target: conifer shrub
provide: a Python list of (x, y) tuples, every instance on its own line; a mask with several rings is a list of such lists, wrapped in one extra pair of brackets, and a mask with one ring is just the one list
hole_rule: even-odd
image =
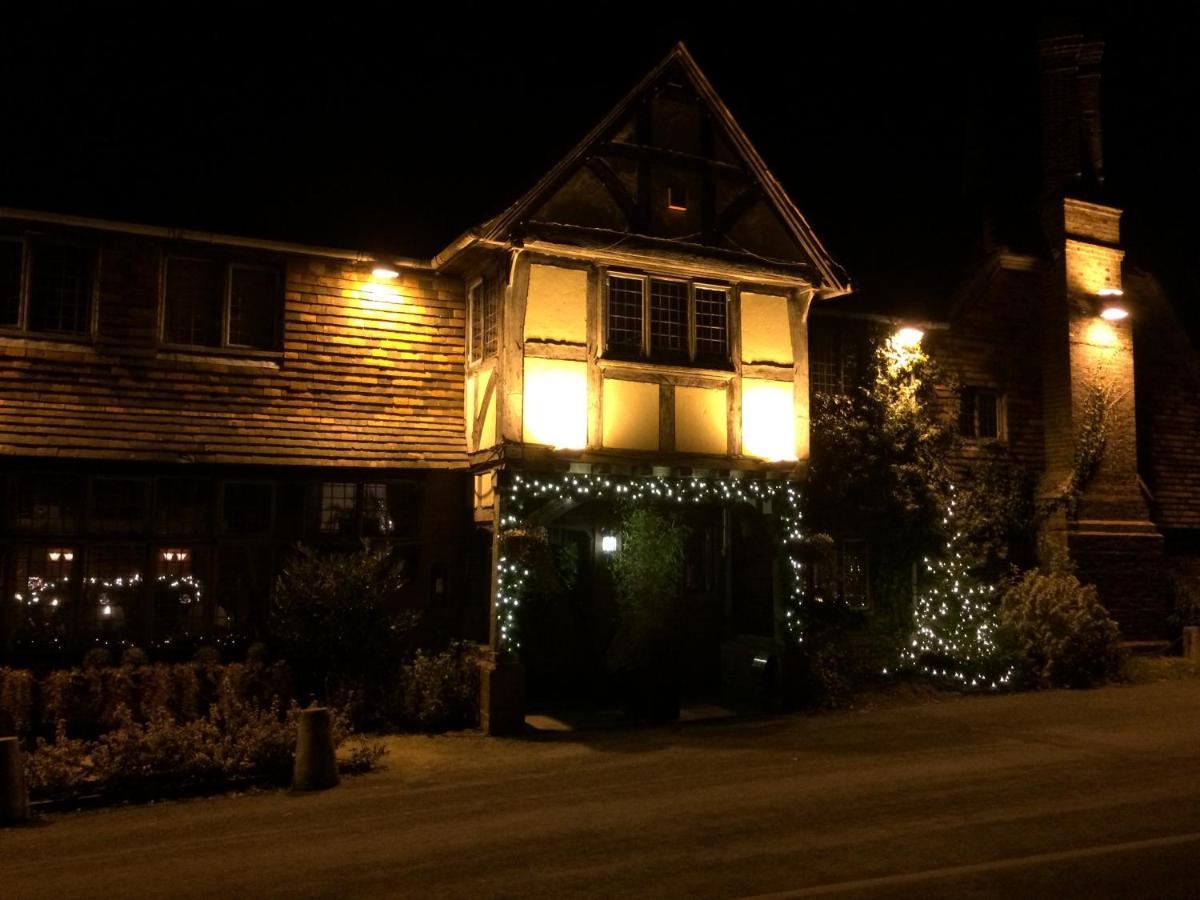
[(1087, 687), (1114, 676), (1120, 665), (1119, 629), (1100, 603), (1094, 586), (1081, 584), (1075, 576), (1067, 573), (1043, 573), (1035, 570), (1027, 573), (1003, 595), (1000, 617), (1005, 642), (1009, 644), (1029, 681), (1043, 687)]

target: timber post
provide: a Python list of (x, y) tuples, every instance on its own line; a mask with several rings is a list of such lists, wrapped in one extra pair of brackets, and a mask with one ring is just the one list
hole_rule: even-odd
[(24, 769), (24, 763), (18, 737), (2, 737), (0, 741), (0, 825), (14, 824), (28, 821), (30, 817), (30, 805)]
[(339, 786), (340, 780), (332, 730), (332, 715), (330, 709), (313, 707), (301, 711), (298, 719), (297, 738), (292, 788), (299, 791), (322, 790)]

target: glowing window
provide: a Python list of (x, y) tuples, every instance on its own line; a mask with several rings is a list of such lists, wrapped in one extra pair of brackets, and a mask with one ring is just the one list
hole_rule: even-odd
[(470, 336), (469, 341), (471, 360), (480, 360), (495, 354), (498, 346), (498, 292), (493, 281), (484, 279), (472, 286), (469, 291)]
[(727, 367), (729, 360), (729, 292), (725, 287), (695, 284), (687, 281), (613, 274), (608, 277), (605, 311), (606, 354), (612, 357), (646, 359), (654, 361), (715, 367)]

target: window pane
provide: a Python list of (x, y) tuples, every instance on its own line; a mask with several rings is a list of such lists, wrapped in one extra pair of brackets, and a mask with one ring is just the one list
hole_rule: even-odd
[(260, 349), (273, 349), (278, 346), (279, 314), (281, 279), (278, 271), (268, 268), (235, 266), (232, 270), (230, 306), (229, 344)]
[(274, 553), (261, 545), (227, 545), (221, 547), (218, 554), (217, 588), (213, 613), (216, 633), (238, 632), (243, 635), (258, 633), (265, 624), (270, 588), (276, 571)]
[(158, 481), (156, 491), (155, 525), (158, 533), (185, 536), (207, 534), (210, 528), (213, 488), (212, 483), (202, 479), (164, 478)]
[(482, 295), (483, 291), (482, 282), (472, 287), (469, 294), (471, 335), (470, 336), (470, 359), (479, 360), (483, 355), (483, 333), (484, 329)]
[(224, 264), (212, 260), (169, 258), (167, 262), (164, 337), (169, 343), (203, 346), (219, 346), (221, 341), (221, 324), (224, 283)]
[(178, 639), (202, 634), (206, 631), (204, 611), (205, 589), (201, 575), (203, 568), (198, 559), (196, 550), (191, 547), (166, 547), (158, 549), (155, 555), (154, 611), (153, 632), (156, 641), (165, 643)]
[(490, 356), (496, 352), (498, 343), (498, 292), (496, 284), (491, 281), (485, 280), (482, 285), (483, 321), (483, 356)]
[(40, 245), (35, 248), (32, 260), (29, 325), (30, 330), (69, 334), (85, 334), (89, 331), (92, 288), (92, 252), (86, 248), (64, 245)]
[(319, 526), (321, 533), (332, 534), (353, 534), (355, 530), (355, 514), (357, 485), (353, 483), (322, 483), (321, 489), (320, 522)]
[(960, 434), (964, 437), (972, 438), (976, 436), (976, 395), (974, 391), (969, 389), (964, 389), (960, 396), (959, 419), (958, 423)]
[(78, 528), (81, 490), (81, 483), (78, 478), (70, 476), (38, 475), (26, 475), (21, 477), (17, 491), (15, 525), (20, 531), (44, 534), (73, 534)]
[(841, 393), (840, 366), (836, 336), (823, 332), (810, 330), (809, 336), (810, 370), (810, 386), (813, 394), (834, 395)]
[(420, 493), (414, 484), (405, 482), (363, 484), (363, 533), (369, 536), (387, 536), (391, 537), (410, 536), (414, 533)]
[(607, 325), (607, 345), (610, 349), (636, 353), (640, 352), (642, 344), (643, 296), (642, 292), (643, 286), (642, 280), (612, 276), (608, 280)]
[(994, 393), (981, 392), (977, 396), (978, 437), (993, 439), (999, 437), (998, 398)]
[(84, 630), (103, 633), (107, 636), (142, 635), (144, 624), (142, 593), (144, 585), (142, 573), (145, 557), (145, 545), (92, 547), (87, 553), (81, 600), (81, 625)]
[(266, 534), (271, 532), (272, 518), (273, 488), (272, 484), (256, 483), (227, 483), (224, 488), (223, 505), (223, 522), (225, 532), (233, 534)]
[(93, 483), (90, 523), (93, 531), (100, 534), (124, 534), (141, 532), (144, 527), (146, 496), (146, 483), (138, 479), (97, 478)]
[(687, 285), (683, 283), (652, 280), (650, 284), (650, 335), (652, 352), (686, 356), (688, 351)]
[(69, 633), (71, 617), (72, 578), (75, 562), (75, 549), (70, 546), (16, 546), (14, 554), (14, 590), (11, 598), (16, 607), (18, 620), (17, 631), (22, 640), (42, 645), (64, 643)]
[(0, 325), (14, 326), (19, 324), (20, 299), (23, 252), (23, 245), (18, 241), (0, 241)]
[(728, 295), (726, 291), (703, 288), (695, 288), (695, 297), (696, 352), (698, 357), (718, 358), (722, 360), (728, 359)]
[(843, 547), (843, 598), (845, 603), (852, 608), (862, 608), (867, 605), (868, 595), (867, 545), (865, 541), (857, 540), (847, 540)]

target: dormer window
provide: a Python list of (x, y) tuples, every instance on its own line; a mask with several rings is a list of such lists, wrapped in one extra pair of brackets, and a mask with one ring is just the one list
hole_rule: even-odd
[(657, 362), (716, 367), (727, 367), (729, 359), (729, 289), (723, 286), (697, 284), (687, 280), (612, 273), (607, 277), (605, 354), (610, 358), (641, 359)]

